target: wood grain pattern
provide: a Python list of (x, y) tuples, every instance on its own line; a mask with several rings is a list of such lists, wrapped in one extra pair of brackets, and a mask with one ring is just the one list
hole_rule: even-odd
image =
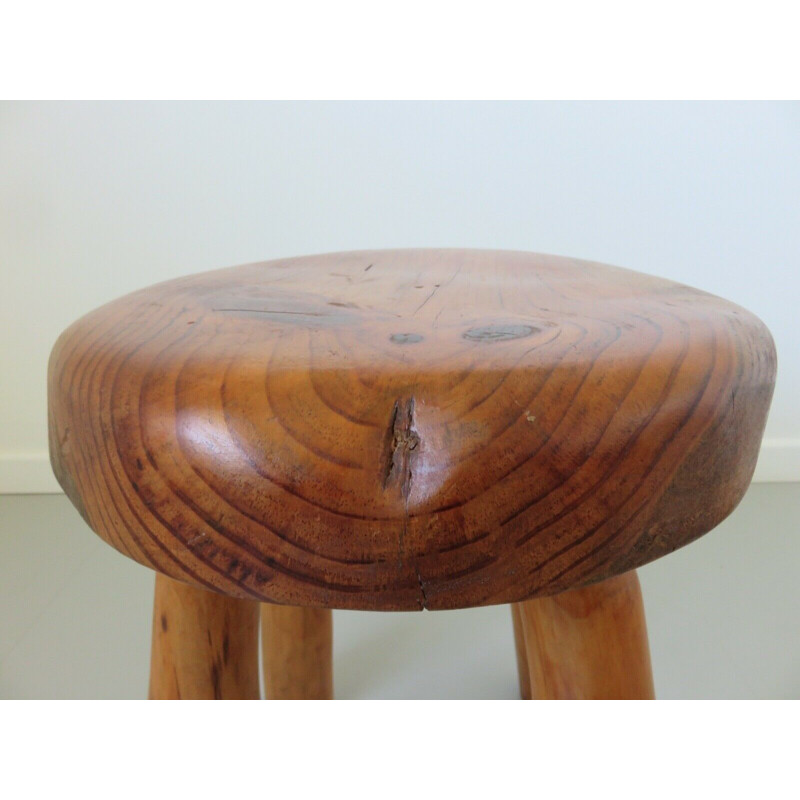
[(262, 623), (262, 643), (265, 690), (267, 699), (333, 700), (332, 646), (332, 613), (329, 609), (282, 606), (263, 604), (261, 613)]
[(645, 619), (639, 582), (635, 572), (630, 572), (596, 584), (549, 597), (534, 599), (518, 604), (525, 639), (532, 698), (537, 699), (654, 699), (654, 691)]
[(253, 601), (239, 600), (193, 587), (159, 574), (156, 578), (149, 699), (227, 699), (260, 699), (258, 668), (258, 622), (259, 604)]
[(736, 506), (752, 476), (774, 383), (776, 361), (771, 336), (759, 320), (740, 307), (688, 287), (617, 268), (559, 257), (506, 251), (410, 250), (344, 253), (260, 263), (179, 279), (134, 293), (88, 314), (68, 329), (54, 346), (49, 369), (50, 446), (55, 475), (93, 529), (121, 552), (167, 575), (237, 597), (294, 605), (370, 609), (438, 609), (517, 601), (551, 594), (624, 572), (684, 545), (712, 528)]

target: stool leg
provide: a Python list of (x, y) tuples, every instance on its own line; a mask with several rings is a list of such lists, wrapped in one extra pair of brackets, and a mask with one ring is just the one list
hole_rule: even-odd
[(157, 573), (156, 577), (149, 699), (260, 699), (258, 671), (258, 602), (235, 599), (190, 586)]
[(520, 609), (533, 697), (537, 699), (652, 699), (654, 695), (649, 649), (640, 587), (637, 574), (633, 571), (596, 584), (550, 597), (530, 600), (518, 604)]
[(267, 699), (333, 699), (332, 663), (332, 613), (330, 609), (310, 608), (262, 604), (262, 645), (265, 691)]
[(528, 667), (525, 638), (522, 614), (519, 603), (514, 603), (510, 605), (511, 611), (519, 680), (520, 696), (522, 700), (531, 700), (531, 693), (530, 676)]

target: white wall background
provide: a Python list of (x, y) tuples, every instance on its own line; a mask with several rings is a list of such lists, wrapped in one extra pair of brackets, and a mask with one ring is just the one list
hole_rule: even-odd
[(800, 103), (774, 103), (376, 103), (148, 103), (0, 104), (0, 492), (56, 490), (47, 462), (45, 375), (48, 352), (61, 329), (91, 308), (144, 285), (183, 274), (245, 262), (315, 252), (379, 247), (452, 246), (537, 250), (609, 262), (685, 282), (736, 301), (758, 314), (773, 331), (779, 354), (778, 384), (757, 475), (762, 480), (800, 480), (800, 353), (796, 335), (800, 277)]

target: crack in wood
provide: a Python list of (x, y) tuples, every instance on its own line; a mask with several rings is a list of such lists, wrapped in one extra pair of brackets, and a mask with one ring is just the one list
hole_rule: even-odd
[(394, 406), (389, 429), (391, 440), (388, 456), (386, 461), (384, 477), (384, 488), (398, 487), (404, 500), (408, 498), (410, 492), (412, 477), (412, 456), (420, 445), (420, 438), (414, 427), (414, 414), (415, 404), (413, 397), (405, 401), (397, 401)]
[[(403, 516), (402, 525), (398, 535), (397, 551), (399, 566), (403, 566), (405, 558), (405, 539), (409, 522), (408, 498), (410, 494), (413, 477), (413, 462), (420, 448), (421, 440), (415, 428), (415, 401), (412, 397), (406, 400), (398, 400), (394, 405), (387, 433), (388, 446), (385, 461), (383, 486), (385, 490), (398, 492), (403, 506)], [(426, 606), (427, 600), (423, 582), (416, 565), (412, 565), (418, 580), (420, 589), (419, 605), (423, 610)]]

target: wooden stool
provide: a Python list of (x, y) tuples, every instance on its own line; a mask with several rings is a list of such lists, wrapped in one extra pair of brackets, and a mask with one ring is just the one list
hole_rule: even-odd
[(637, 567), (672, 551), (712, 529), (737, 506), (752, 477), (774, 385), (776, 356), (769, 332), (756, 317), (736, 305), (683, 285), (604, 265), (530, 253), (456, 250), (405, 250), (341, 253), (260, 263), (173, 280), (109, 303), (73, 324), (56, 342), (49, 365), (49, 430), (52, 465), (59, 482), (92, 529), (120, 552), (157, 571), (150, 694), (154, 698), (258, 698), (258, 614), (260, 608), (267, 695), (272, 698), (332, 698), (331, 608), (375, 610), (445, 609), (511, 603), (522, 696), (541, 698), (646, 698), (654, 695)]

